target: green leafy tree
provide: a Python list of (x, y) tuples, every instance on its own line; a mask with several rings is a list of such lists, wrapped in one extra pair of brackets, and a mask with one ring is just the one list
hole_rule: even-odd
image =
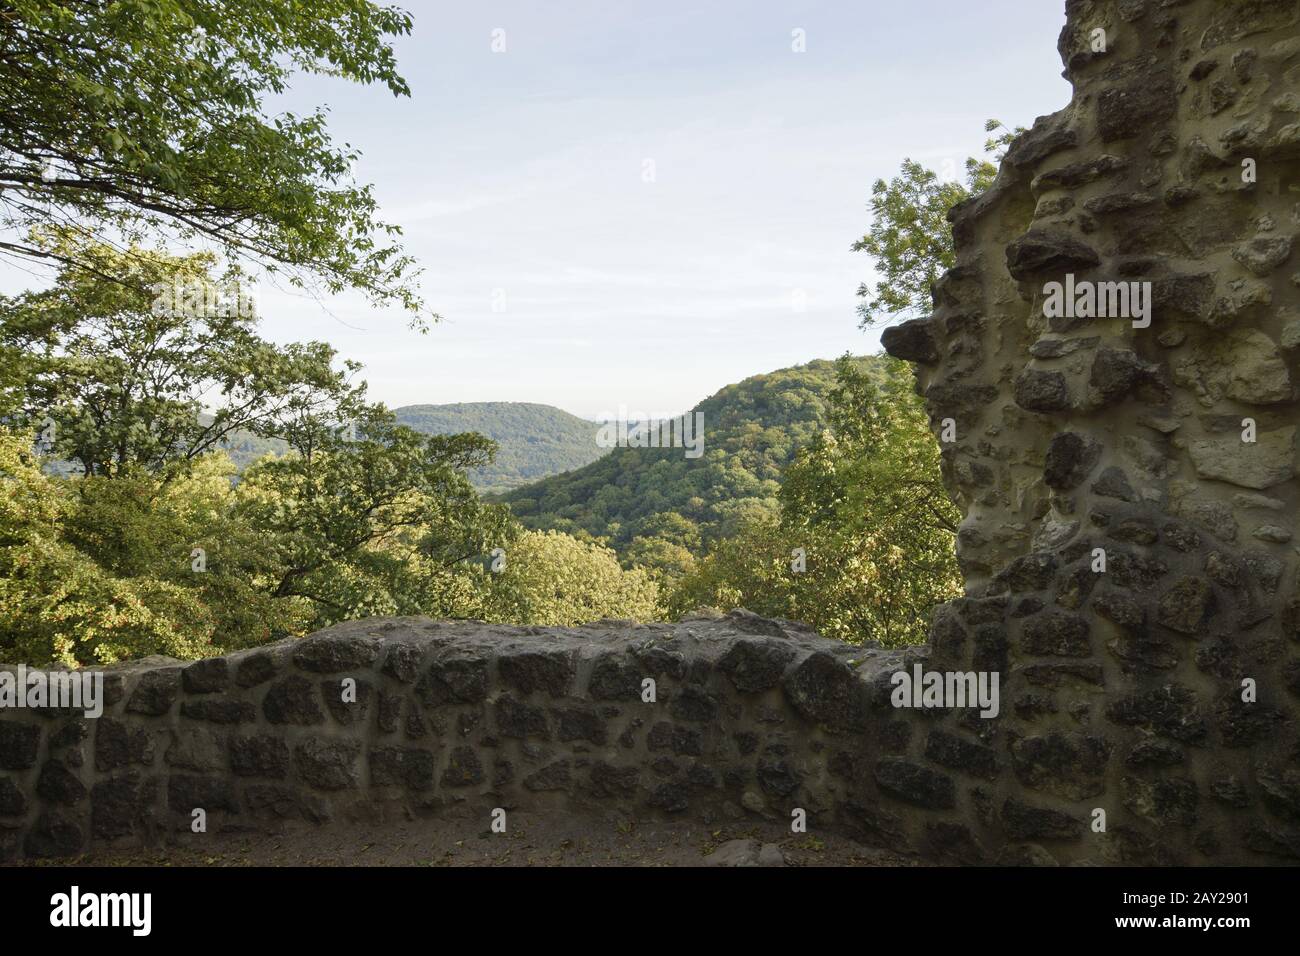
[[(22, 411), (31, 424), (52, 423), (55, 455), (78, 463), (86, 474), (112, 474), (136, 465), (155, 471), (170, 463), (194, 461), (241, 432), (263, 437), (285, 437), (296, 420), (327, 414), (342, 422), (361, 411), (363, 390), (348, 383), (359, 367), (351, 362), (336, 370), (334, 349), (322, 342), (277, 345), (257, 335), (258, 315), (244, 302), (205, 301), (197, 307), (177, 301), (176, 291), (238, 288), (238, 272), (214, 278), (215, 259), (209, 253), (180, 258), (132, 247), (123, 252), (103, 244), (85, 244), (67, 232), (49, 235), (45, 241), (54, 249), (77, 248), (77, 264), (63, 266), (52, 288), (0, 300), (0, 339), (12, 347), (6, 378), (9, 407)], [(104, 273), (131, 277), (127, 283), (104, 282)], [(204, 403), (212, 403), (213, 413), (204, 415)]]
[[(469, 614), (480, 603), (471, 561), (519, 530), (506, 508), (479, 500), (464, 472), (489, 464), (495, 445), (477, 434), (425, 436), (397, 423), (391, 411), (366, 402), (354, 362), (335, 367), (335, 352), (325, 344), (272, 344), (258, 337), (255, 315), (221, 309), (154, 308), (147, 287), (210, 283), (211, 256), (174, 257), (98, 245), (85, 252), (113, 269), (134, 270), (140, 282), (107, 284), (79, 264), (66, 265), (53, 288), (0, 301), (0, 340), (8, 344), (0, 388), (11, 411), (0, 468), (0, 485), (8, 496), (0, 548), (0, 569), (6, 572), (0, 646), (23, 659), (85, 664), (156, 652), (187, 658), (303, 632), (344, 618), (387, 613)], [(285, 454), (258, 461), (238, 480), (222, 445), (238, 432), (281, 441)], [(44, 472), (11, 425), (25, 418), (54, 435), (47, 466), (74, 461), (81, 467), (65, 478)]]
[[(229, 520), (230, 464), (219, 455), (210, 456), (186, 474), (165, 484), (144, 473), (68, 478), (46, 474), (31, 451), (31, 434), (0, 428), (0, 654), (4, 659), (68, 665), (103, 663), (155, 653), (186, 658), (217, 652), (223, 641), (247, 635), (250, 644), (279, 633), (298, 633), (310, 618), (307, 607), (273, 600), (259, 585), (268, 570), (256, 531)], [(194, 572), (194, 548), (201, 542), (208, 558), (205, 573)]]
[(357, 438), (350, 438), (321, 423), (307, 424), (288, 436), (294, 451), (283, 457), (263, 460), (246, 471), (237, 489), (236, 516), (262, 533), (276, 566), (270, 592), (278, 598), (305, 598), (316, 610), (315, 626), (359, 616), (456, 610), (431, 596), (446, 592), (444, 576), (508, 539), (513, 523), (505, 507), (481, 502), (464, 473), (491, 460), (492, 442), (476, 434), (424, 436), (396, 423), (391, 412), (377, 407), (368, 409), (357, 426)]
[[(379, 304), (398, 303), (420, 316), (424, 308), (413, 285), (415, 265), (395, 241), (398, 229), (379, 220), (372, 190), (351, 179), (357, 151), (331, 142), (323, 109), (304, 115), (266, 113), (266, 101), (286, 90), (295, 72), (324, 74), (383, 87), (397, 97), (410, 94), (397, 70), (389, 39), (411, 31), (408, 13), (362, 0), (315, 0), (307, 4), (271, 0), (117, 0), (113, 3), (6, 0), (0, 7), (0, 229), (0, 252), (22, 259), (96, 267), (78, 248), (59, 249), (31, 240), (30, 229), (76, 221), (87, 235), (135, 240), (158, 234), (216, 244), (234, 259), (253, 261), (303, 287), (317, 282), (328, 291), (358, 289)], [(103, 278), (131, 281), (108, 271)]]
[[(987, 189), (996, 177), (997, 166), (986, 159), (966, 159), (966, 182), (944, 181), (936, 172), (911, 159), (904, 159), (899, 175), (888, 181), (880, 179), (873, 184), (870, 204), (871, 222), (868, 232), (850, 247), (856, 252), (867, 252), (880, 276), (873, 286), (862, 283), (857, 294), (867, 300), (858, 306), (863, 329), (888, 316), (905, 316), (929, 309), (931, 285), (956, 263), (948, 214), (955, 205)], [(996, 159), (1023, 129), (1006, 130), (998, 120), (988, 120), (986, 130), (990, 135), (984, 149)]]
[(506, 550), (501, 571), (484, 571), (483, 617), (490, 622), (569, 626), (610, 618), (644, 621), (659, 618), (659, 588), (644, 569), (624, 570), (612, 549), (556, 532), (525, 531)]
[(678, 614), (700, 606), (729, 607), (743, 606), (760, 613), (806, 621), (826, 635), (857, 643), (869, 639), (890, 646), (924, 641), (931, 606), (961, 593), (954, 546), (959, 516), (942, 485), (938, 450), (905, 363), (887, 360), (883, 380), (866, 374), (847, 358), (838, 362), (838, 384), (831, 394), (827, 429), (795, 458), (780, 487), (780, 516), (760, 516), (745, 522), (736, 535), (719, 543), (682, 581), (667, 603)]

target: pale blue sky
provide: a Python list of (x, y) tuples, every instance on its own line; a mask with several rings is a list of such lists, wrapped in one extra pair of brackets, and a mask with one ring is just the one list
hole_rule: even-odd
[[(413, 91), (409, 100), (323, 78), (302, 78), (286, 101), (297, 110), (328, 103), (335, 139), (361, 148), (358, 178), (373, 183), (385, 217), (406, 229), (405, 246), (425, 265), (424, 293), (446, 320), (424, 336), (410, 330), (400, 312), (376, 312), (354, 296), (339, 297), (327, 305), (262, 287), (263, 332), (276, 340), (323, 338), (365, 365), (372, 396), (391, 405), (496, 400), (543, 402), (589, 417), (621, 406), (652, 414), (681, 412), (731, 381), (793, 364), (878, 348), (878, 335), (857, 330), (855, 288), (869, 276), (867, 258), (848, 249), (869, 225), (866, 206), (872, 181), (892, 175), (905, 155), (954, 170), (983, 144), (986, 117), (1024, 126), (1069, 100), (1055, 44), (1063, 19), (1063, 0), (656, 0), (476, 0), (457, 4), (408, 0), (415, 32), (397, 43), (398, 62)], [(794, 29), (806, 31), (806, 53), (791, 51)], [(495, 29), (505, 30), (506, 53), (491, 52)]]

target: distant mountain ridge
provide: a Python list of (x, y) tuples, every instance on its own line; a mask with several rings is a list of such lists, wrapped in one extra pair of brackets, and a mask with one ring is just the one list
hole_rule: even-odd
[(424, 434), (480, 433), (498, 443), (497, 457), (491, 465), (469, 472), (469, 479), (481, 493), (501, 493), (592, 463), (608, 452), (596, 442), (599, 425), (549, 405), (519, 402), (474, 402), (436, 405), (409, 405), (393, 409), (398, 422)]

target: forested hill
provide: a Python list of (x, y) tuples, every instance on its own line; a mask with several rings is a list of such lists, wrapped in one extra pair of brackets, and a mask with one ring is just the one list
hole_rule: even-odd
[(479, 402), (435, 405), (409, 405), (393, 409), (398, 422), (426, 434), (447, 434), (477, 432), (497, 442), (498, 450), (494, 463), (469, 473), (469, 479), (482, 493), (504, 492), (528, 483), (587, 465), (607, 452), (596, 444), (597, 424), (549, 405), (512, 402)]
[[(835, 383), (834, 362), (819, 360), (809, 364), (754, 376), (727, 387), (695, 406), (703, 414), (704, 454), (688, 459), (681, 448), (617, 448), (602, 459), (570, 473), (549, 478), (501, 496), (526, 526), (538, 529), (555, 529), (604, 537), (623, 555), (636, 554), (653, 541), (656, 547), (678, 547), (695, 552), (702, 542), (733, 533), (744, 517), (776, 512), (780, 475), (798, 450), (822, 429), (826, 395)], [(855, 360), (870, 367), (880, 361), (870, 356)]]

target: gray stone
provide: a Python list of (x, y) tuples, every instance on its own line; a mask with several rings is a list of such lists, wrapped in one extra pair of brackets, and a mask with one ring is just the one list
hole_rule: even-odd
[(523, 786), (532, 792), (563, 790), (567, 790), (572, 784), (571, 762), (567, 760), (561, 760), (548, 765), (525, 777), (523, 781)]
[(223, 777), (208, 777), (188, 775), (173, 775), (168, 778), (167, 793), (167, 806), (172, 813), (189, 817), (194, 809), (201, 809), (208, 813), (219, 811), (235, 814), (240, 812), (240, 806), (230, 781)]
[(263, 701), (263, 712), (270, 723), (284, 725), (314, 726), (324, 722), (325, 716), (320, 704), (316, 685), (310, 679), (297, 675), (291, 675), (271, 685)]
[(42, 768), (36, 784), (36, 794), (47, 802), (62, 805), (71, 806), (81, 802), (87, 795), (87, 788), (78, 777), (62, 763), (52, 761), (46, 763)]
[(346, 624), (319, 633), (299, 642), (293, 654), (294, 665), (303, 670), (325, 674), (334, 674), (370, 668), (378, 655), (379, 645), (375, 639), (365, 635), (351, 633), (352, 624)]
[(27, 799), (22, 790), (11, 780), (6, 777), (0, 777), (0, 816), (20, 816), (26, 812), (28, 804)]
[(1084, 481), (1098, 460), (1102, 445), (1091, 438), (1070, 432), (1054, 435), (1047, 448), (1044, 471), (1044, 482), (1051, 488), (1064, 491), (1072, 490)]
[(442, 783), (447, 786), (456, 788), (477, 785), (484, 781), (484, 772), (482, 764), (474, 748), (467, 746), (458, 746), (451, 751), (448, 764), (442, 776)]
[(588, 695), (596, 700), (640, 700), (642, 673), (635, 663), (617, 654), (606, 654), (596, 660), (592, 668), (588, 686)]
[(497, 662), (502, 681), (525, 694), (542, 692), (554, 697), (564, 696), (569, 690), (576, 676), (576, 666), (572, 653), (567, 651), (536, 651), (523, 649), (516, 651), (512, 649), (503, 653)]
[(1100, 264), (1100, 257), (1092, 247), (1066, 231), (1045, 229), (1032, 229), (1009, 245), (1006, 251), (1007, 268), (1013, 277), (1019, 280), (1027, 280), (1046, 275), (1062, 275), (1069, 272), (1082, 271)]
[[(320, 694), (333, 719), (341, 726), (361, 725), (365, 723), (373, 695), (372, 685), (364, 679), (350, 678), (334, 678), (325, 680), (320, 683)], [(353, 680), (356, 684), (344, 686), (344, 680)]]
[(295, 766), (300, 777), (313, 788), (328, 791), (335, 791), (354, 788), (359, 785), (360, 777), (357, 765), (361, 747), (358, 741), (335, 741), (316, 738), (307, 738), (296, 745), (293, 752)]
[(1060, 372), (1026, 369), (1017, 377), (1014, 387), (1014, 398), (1017, 405), (1029, 411), (1042, 412), (1054, 412), (1069, 409), (1071, 402), (1069, 390), (1064, 376)]
[(928, 364), (936, 361), (939, 357), (935, 340), (929, 321), (925, 319), (916, 319), (885, 328), (881, 334), (882, 345), (893, 355), (901, 359)]
[(1291, 236), (1265, 236), (1256, 237), (1232, 250), (1233, 258), (1257, 276), (1267, 276), (1286, 262), (1291, 256), (1293, 241)]
[[(207, 773), (225, 770), (227, 766), (225, 739), (204, 728), (179, 727), (171, 732), (171, 741), (164, 755), (164, 761), (168, 767), (202, 773)], [(117, 766), (124, 766), (130, 761), (123, 761)]]
[(486, 699), (488, 692), (488, 666), (486, 660), (461, 653), (452, 653), (435, 660), (416, 686), (416, 693), (425, 705), (434, 706), (449, 703), (476, 703)]
[(182, 685), (186, 693), (203, 694), (218, 692), (226, 689), (230, 681), (228, 661), (221, 656), (197, 661), (182, 670)]
[(81, 852), (85, 839), (85, 835), (76, 821), (64, 811), (48, 810), (41, 813), (24, 838), (24, 851), (28, 857), (41, 858), (71, 856)]
[(1103, 90), (1097, 98), (1096, 113), (1098, 129), (1102, 143), (1108, 143), (1132, 138), (1151, 129), (1154, 124), (1173, 118), (1178, 108), (1174, 85), (1170, 77), (1156, 73), (1121, 86)]
[(874, 773), (875, 779), (883, 792), (907, 803), (927, 809), (951, 809), (955, 804), (955, 786), (952, 779), (922, 765), (898, 757), (886, 757), (877, 762)]
[(795, 711), (810, 721), (841, 727), (861, 726), (865, 710), (864, 691), (851, 668), (828, 653), (818, 651), (808, 656), (787, 675), (784, 681), (785, 696)]
[(1007, 833), (1014, 839), (1027, 840), (1072, 840), (1082, 836), (1085, 829), (1083, 823), (1067, 813), (1052, 808), (1036, 807), (1009, 797), (1004, 803), (1001, 810), (1001, 821)]
[(35, 726), (0, 720), (0, 770), (25, 770), (35, 766), (39, 750), (40, 738), (40, 729)]
[(774, 640), (737, 640), (718, 662), (718, 669), (728, 676), (732, 683), (740, 692), (749, 694), (762, 692), (778, 686), (786, 668), (796, 655), (793, 648)]
[(1138, 498), (1122, 469), (1112, 466), (1103, 471), (1096, 482), (1092, 486), (1092, 491), (1099, 496), (1113, 498), (1128, 502), (1136, 502)]
[(1087, 657), (1091, 652), (1088, 621), (1081, 616), (1057, 610), (1052, 610), (1025, 620), (1022, 626), (1021, 648), (1024, 653), (1037, 656)]
[(1063, 358), (1081, 350), (1094, 349), (1100, 342), (1100, 337), (1094, 336), (1077, 338), (1045, 338), (1037, 340), (1031, 345), (1029, 350), (1031, 355), (1036, 358), (1043, 359)]
[(376, 786), (400, 786), (413, 791), (427, 790), (434, 786), (435, 758), (432, 752), (424, 749), (378, 748), (370, 751), (369, 760), (371, 783)]
[(554, 712), (557, 719), (557, 736), (560, 741), (566, 742), (578, 740), (587, 741), (593, 744), (602, 745), (606, 742), (606, 725), (595, 710), (583, 708), (567, 708)]
[(237, 663), (235, 674), (235, 683), (242, 688), (247, 688), (257, 686), (270, 680), (275, 676), (277, 669), (276, 663), (270, 654), (263, 652), (258, 652), (245, 657)]
[(235, 775), (282, 779), (287, 776), (290, 762), (289, 748), (283, 739), (270, 735), (256, 735), (247, 737), (233, 737), (230, 742), (230, 769)]
[(1204, 739), (1208, 730), (1207, 722), (1199, 707), (1194, 693), (1180, 685), (1166, 684), (1143, 692), (1119, 697), (1108, 703), (1105, 708), (1107, 718), (1117, 724), (1141, 727), (1183, 743), (1196, 743)]
[(180, 689), (180, 669), (169, 667), (142, 673), (134, 691), (128, 701), (126, 709), (128, 713), (156, 716), (166, 714), (171, 708), (178, 696)]
[(931, 731), (927, 739), (925, 754), (927, 759), (948, 768), (962, 771), (976, 776), (990, 779), (996, 776), (998, 769), (998, 763), (995, 751), (988, 747), (943, 731), (936, 729)]
[(389, 645), (381, 668), (382, 672), (406, 684), (414, 683), (419, 677), (424, 652), (420, 645), (408, 643), (394, 643)]
[[(125, 722), (103, 716), (97, 722), (95, 733), (95, 770), (104, 772), (127, 767), (131, 765), (151, 766), (155, 757), (155, 744), (153, 734), (140, 726), (128, 726)], [(3, 725), (0, 725), (0, 736), (3, 732)]]
[(1181, 579), (1162, 595), (1158, 604), (1158, 619), (1161, 624), (1181, 633), (1196, 635), (1215, 608), (1214, 591), (1207, 581), (1195, 576), (1188, 576)]
[(1155, 380), (1157, 370), (1155, 366), (1140, 359), (1134, 351), (1126, 349), (1102, 348), (1096, 352), (1090, 371), (1089, 383), (1097, 392), (1104, 403), (1111, 403), (1123, 398), (1143, 383)]
[(221, 698), (216, 699), (184, 700), (181, 705), (181, 714), (184, 718), (220, 724), (250, 723), (256, 720), (256, 711), (251, 702), (244, 700)]
[(719, 709), (718, 699), (713, 695), (696, 687), (686, 686), (672, 696), (668, 708), (671, 715), (676, 719), (693, 722), (713, 722), (717, 716)]
[(745, 867), (782, 866), (786, 865), (784, 855), (776, 844), (762, 844), (756, 839), (734, 839), (722, 844), (705, 857), (704, 865), (710, 867)]
[(520, 739), (530, 736), (545, 740), (550, 739), (550, 731), (545, 712), (539, 707), (523, 703), (503, 694), (497, 701), (494, 708), (497, 731), (503, 736)]
[(1283, 329), (1280, 341), (1281, 347), (1289, 351), (1294, 351), (1300, 348), (1300, 319), (1296, 319), (1288, 323)]
[(1056, 732), (1014, 739), (1010, 747), (1011, 765), (1018, 779), (1027, 787), (1034, 790), (1058, 795), (1070, 800), (1078, 800), (1099, 795), (1105, 790), (1104, 778), (1110, 751), (1109, 743), (1101, 736)]
[(1256, 443), (1245, 443), (1239, 438), (1201, 440), (1190, 443), (1189, 450), (1197, 474), (1204, 479), (1224, 481), (1242, 487), (1258, 490), (1265, 490), (1293, 478), (1295, 474), (1295, 427), (1287, 427), (1271, 431), (1258, 433)]
[(129, 773), (97, 782), (91, 790), (91, 834), (95, 839), (112, 840), (135, 835), (152, 820), (155, 788), (152, 781), (144, 778), (136, 772)]

